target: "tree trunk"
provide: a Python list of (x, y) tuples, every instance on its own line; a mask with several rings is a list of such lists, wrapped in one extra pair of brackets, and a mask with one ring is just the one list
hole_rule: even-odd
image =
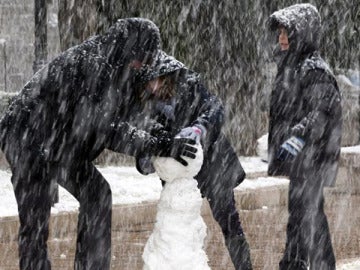
[(105, 24), (107, 24), (107, 18), (104, 14), (104, 8), (101, 0), (58, 0), (58, 22), (61, 50), (63, 51), (71, 47), (79, 44), (91, 36), (101, 32)]
[(34, 43), (35, 51), (35, 59), (33, 64), (33, 68), (34, 74), (45, 65), (47, 61), (47, 0), (35, 0), (34, 6), (35, 28), (35, 45)]

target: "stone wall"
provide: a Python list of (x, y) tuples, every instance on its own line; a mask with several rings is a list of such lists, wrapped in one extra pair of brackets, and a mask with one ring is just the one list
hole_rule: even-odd
[[(243, 227), (250, 245), (253, 265), (254, 270), (272, 270), (277, 268), (285, 246), (287, 215), (287, 198), (288, 188), (287, 184), (281, 184), (274, 186), (264, 186), (253, 189), (235, 189), (235, 195), (236, 205), (240, 213)], [(350, 187), (354, 187), (350, 182), (360, 177), (360, 170), (351, 170), (355, 163), (359, 164), (360, 153), (358, 148), (346, 149), (341, 156), (341, 169), (349, 174), (339, 174), (335, 188), (327, 188), (325, 192), (325, 209), (328, 219), (335, 254), (338, 262), (349, 259), (359, 258), (360, 250), (359, 240), (360, 236), (359, 224), (360, 220), (360, 212), (358, 208), (360, 201), (360, 191)], [(113, 205), (112, 232), (112, 269), (123, 269), (140, 270), (143, 266), (142, 255), (144, 247), (154, 227), (157, 209), (157, 200), (135, 204)], [(76, 245), (77, 212), (64, 212), (51, 215), (48, 246), (53, 269), (57, 270), (72, 269)], [(207, 226), (207, 236), (205, 242), (205, 247), (211, 269), (216, 270), (228, 270), (233, 269), (220, 228), (213, 218), (208, 204), (205, 199), (201, 214)], [(17, 240), (18, 217), (0, 217), (0, 263), (3, 269), (13, 270), (18, 269)], [(247, 179), (251, 180), (251, 173)]]
[(345, 146), (350, 146), (354, 145), (359, 144), (360, 134), (359, 135), (360, 128), (359, 123), (360, 125), (359, 113), (360, 115), (359, 101), (360, 87), (357, 87), (348, 81), (345, 76), (341, 75), (337, 77), (337, 81), (340, 89), (342, 93), (343, 120), (343, 124), (342, 145)]

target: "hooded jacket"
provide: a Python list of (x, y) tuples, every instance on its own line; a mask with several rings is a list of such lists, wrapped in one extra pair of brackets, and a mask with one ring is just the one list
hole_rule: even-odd
[[(319, 44), (321, 24), (320, 17), (316, 8), (309, 4), (297, 4), (278, 11), (272, 14), (267, 22), (271, 31), (277, 30), (279, 26), (285, 27), (288, 32), (289, 49), (278, 53), (277, 58), (278, 70), (271, 94), (268, 149), (269, 153), (269, 175), (286, 175), (293, 179), (311, 179), (316, 178), (328, 185), (334, 184), (338, 168), (338, 161), (340, 153), (342, 122), (341, 97), (337, 83), (330, 69), (317, 51)], [(306, 143), (303, 149), (293, 162), (286, 161), (282, 162), (277, 159), (277, 155), (280, 145), (292, 136), (301, 137)]]
[(126, 108), (132, 97), (132, 84), (135, 73), (129, 68), (129, 63), (133, 60), (151, 59), (157, 52), (160, 42), (160, 36), (159, 31), (155, 24), (148, 20), (137, 18), (119, 19), (104, 35), (94, 36), (83, 43), (69, 49), (62, 53), (42, 69), (37, 72), (14, 99), (1, 121), (1, 146), (10, 164), (14, 167), (20, 154), (29, 153), (43, 156), (45, 161), (54, 162), (70, 162), (74, 160), (93, 160), (106, 148), (117, 151), (123, 149), (124, 141), (142, 146), (146, 138), (126, 122), (128, 116)]
[(229, 188), (233, 188), (242, 182), (245, 177), (245, 173), (234, 150), (221, 131), (224, 120), (224, 109), (219, 99), (208, 91), (201, 80), (199, 74), (189, 69), (181, 62), (161, 51), (156, 61), (150, 70), (143, 73), (144, 82), (164, 75), (173, 76), (175, 83), (175, 93), (173, 97), (166, 100), (158, 100), (153, 103), (152, 112), (147, 114), (158, 123), (161, 128), (169, 132), (175, 136), (183, 128), (196, 125), (200, 125), (205, 127), (206, 135), (202, 140), (202, 144), (204, 151), (204, 162), (199, 174), (195, 177), (198, 181), (200, 187), (209, 185), (218, 186), (218, 190)]

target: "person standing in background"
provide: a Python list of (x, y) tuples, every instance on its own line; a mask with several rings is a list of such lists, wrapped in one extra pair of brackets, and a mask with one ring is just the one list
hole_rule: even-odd
[(275, 12), (268, 18), (268, 26), (271, 32), (277, 32), (279, 45), (275, 52), (278, 68), (271, 95), (268, 147), (269, 161), (268, 174), (289, 176), (290, 180), (289, 184), (287, 237), (285, 251), (279, 265), (281, 270), (307, 270), (309, 265), (311, 270), (334, 270), (336, 265), (327, 218), (324, 211), (324, 186), (334, 186), (338, 168), (342, 128), (342, 118), (341, 95), (336, 81), (330, 69), (318, 52), (321, 28), (321, 19), (316, 7), (310, 4), (296, 4)]

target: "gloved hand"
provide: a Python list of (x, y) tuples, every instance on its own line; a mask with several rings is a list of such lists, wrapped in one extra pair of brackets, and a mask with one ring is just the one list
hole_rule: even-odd
[(140, 174), (147, 175), (155, 172), (155, 169), (152, 163), (151, 156), (142, 153), (135, 157), (136, 163), (136, 168)]
[(301, 152), (305, 144), (304, 140), (302, 138), (293, 136), (287, 140), (281, 145), (277, 155), (277, 159), (281, 161), (286, 161), (286, 160), (290, 161), (294, 160), (297, 155)]
[(188, 164), (181, 156), (189, 157), (190, 158), (195, 159), (196, 157), (197, 148), (196, 148), (190, 145), (196, 145), (196, 141), (192, 139), (186, 138), (174, 137), (176, 138), (161, 138), (158, 142), (158, 148), (159, 150), (157, 154), (162, 157), (171, 157), (173, 158), (182, 164), (182, 165), (187, 166)]
[(198, 149), (190, 145), (196, 145), (196, 140), (189, 138), (181, 138), (178, 136), (174, 137), (174, 135), (163, 129), (152, 131), (151, 134), (155, 139), (154, 146), (151, 154), (163, 157), (172, 157), (186, 167), (189, 164), (180, 156), (185, 156), (190, 158), (195, 159), (196, 155), (195, 154)]
[(192, 139), (196, 141), (196, 143), (199, 143), (200, 141), (201, 133), (202, 133), (200, 129), (199, 128), (195, 126), (190, 126), (192, 127), (188, 127), (184, 128), (176, 135), (177, 137), (186, 138)]

